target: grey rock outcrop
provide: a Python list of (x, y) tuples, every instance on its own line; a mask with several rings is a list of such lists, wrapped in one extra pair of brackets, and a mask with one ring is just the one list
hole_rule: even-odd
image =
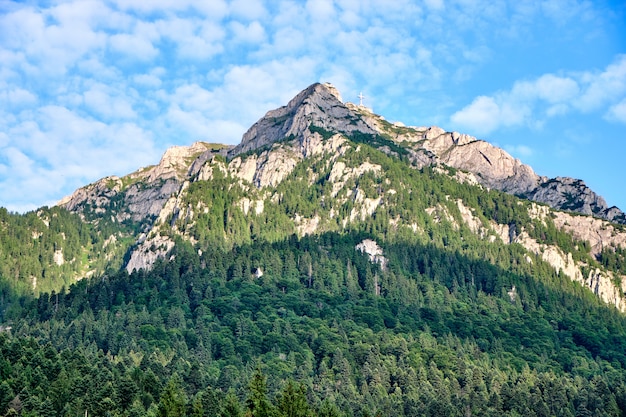
[(348, 135), (356, 131), (368, 134), (376, 134), (375, 130), (365, 122), (358, 112), (354, 111), (344, 104), (337, 90), (332, 85), (316, 83), (301, 92), (285, 106), (267, 112), (265, 116), (255, 123), (243, 136), (241, 143), (229, 152), (229, 157), (234, 157), (240, 154), (255, 150), (285, 139), (298, 139), (302, 141), (306, 140), (309, 135), (305, 134), (311, 125), (333, 133), (342, 133)]
[[(474, 174), (479, 183), (484, 186), (502, 191), (534, 201), (547, 204), (553, 208), (595, 216), (618, 223), (626, 224), (626, 216), (618, 207), (609, 207), (604, 199), (589, 188), (583, 181), (565, 177), (549, 178), (536, 174), (531, 167), (512, 156), (502, 149), (474, 137), (456, 132), (447, 132), (437, 126), (405, 128), (390, 127), (380, 122), (369, 122), (378, 128), (380, 134), (386, 134), (397, 143), (408, 147), (411, 152), (411, 159), (418, 168), (428, 165), (442, 164)], [(379, 116), (370, 115), (370, 119), (383, 119)]]
[(122, 178), (114, 176), (104, 178), (94, 183), (76, 190), (73, 194), (59, 201), (56, 205), (64, 207), (70, 211), (85, 214), (86, 210), (98, 215), (110, 211), (114, 212), (115, 218), (119, 222), (129, 219), (139, 222), (153, 218), (159, 215), (164, 205), (171, 196), (179, 191), (182, 183), (192, 175), (196, 175), (204, 162), (217, 154), (225, 154), (224, 147), (212, 145), (201, 142), (197, 142), (189, 146), (176, 146), (168, 149), (162, 157), (158, 165), (143, 168)]
[[(478, 174), (480, 183), (490, 188), (498, 189), (513, 194), (523, 194), (535, 189), (542, 178), (537, 175), (529, 166), (522, 164), (519, 160), (512, 157), (503, 150), (484, 141), (476, 140), (470, 140), (466, 137), (466, 142), (452, 146), (440, 156), (440, 161), (449, 166)], [(445, 135), (454, 137), (456, 132)]]
[(534, 201), (545, 203), (553, 207), (589, 215), (594, 215), (609, 220), (620, 223), (626, 223), (624, 213), (616, 207), (609, 208), (604, 198), (594, 192), (581, 180), (564, 177), (558, 177), (545, 181), (539, 184), (537, 188), (526, 194), (526, 197)]

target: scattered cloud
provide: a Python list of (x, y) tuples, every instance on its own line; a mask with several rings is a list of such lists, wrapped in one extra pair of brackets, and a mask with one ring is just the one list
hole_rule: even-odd
[(451, 116), (451, 120), (454, 125), (468, 129), (476, 134), (481, 135), (489, 134), (502, 126), (514, 126), (522, 123), (529, 113), (528, 107), (505, 96), (500, 95), (496, 97), (480, 96), (475, 99), (472, 103)]
[(6, 90), (0, 89), (0, 106), (7, 106), (13, 109), (21, 107), (35, 104), (37, 101), (37, 96), (33, 93), (29, 91), (19, 87), (13, 87)]
[(579, 75), (580, 80), (583, 85), (583, 92), (579, 99), (576, 101), (575, 106), (583, 112), (588, 112), (596, 110), (603, 107), (608, 103), (612, 103), (619, 99), (623, 98), (626, 93), (626, 55), (621, 55), (616, 60), (604, 70), (600, 72), (586, 72)]
[(84, 93), (84, 103), (90, 109), (105, 120), (116, 119), (131, 119), (136, 117), (136, 114), (131, 105), (126, 97), (123, 97), (111, 95), (110, 89), (103, 85), (96, 85)]
[(444, 0), (425, 0), (424, 2), (427, 8), (431, 9), (432, 10), (440, 11), (444, 9), (445, 8), (444, 4)]
[(309, 14), (314, 21), (320, 21), (324, 20), (331, 21), (335, 14), (335, 9), (334, 5), (333, 0), (307, 0), (306, 5), (306, 9)]
[(541, 127), (547, 118), (566, 115), (571, 112), (587, 112), (598, 111), (606, 114), (609, 119), (624, 122), (626, 119), (622, 117), (624, 97), (626, 93), (626, 56), (620, 56), (602, 72), (573, 73), (561, 77), (553, 74), (545, 74), (533, 80), (516, 81), (510, 90), (499, 91), (491, 96), (479, 96), (468, 105), (451, 115), (450, 121), (457, 127), (469, 129), (477, 134), (488, 134), (498, 129), (516, 126)]
[(607, 116), (608, 119), (626, 124), (626, 98), (618, 103), (610, 107)]
[(524, 145), (508, 145), (503, 148), (512, 155), (518, 158), (527, 158), (532, 156), (535, 152), (531, 147)]
[[(626, 123), (626, 56), (619, 56), (604, 69), (570, 72), (561, 67), (516, 81), (501, 90), (474, 89), (465, 107), (451, 111), (459, 90), (474, 85), (488, 66), (507, 65), (499, 53), (521, 44), (541, 43), (551, 34), (562, 36), (604, 30), (607, 14), (585, 0), (561, 0), (557, 3), (533, 2), (494, 3), (486, 0), (394, 0), (283, 0), (276, 2), (261, 0), (60, 0), (52, 2), (10, 2), (0, 13), (0, 202), (17, 209), (56, 200), (76, 187), (113, 173), (124, 174), (142, 165), (155, 162), (167, 146), (207, 139), (235, 144), (247, 128), (270, 109), (283, 105), (297, 92), (315, 81), (330, 81), (340, 89), (346, 101), (355, 101), (360, 90), (367, 93), (367, 105), (388, 116), (411, 123), (431, 120), (451, 121), (454, 127), (485, 135), (502, 128), (521, 127), (540, 128), (547, 121), (578, 113), (597, 114), (614, 123)], [(559, 27), (559, 33), (533, 33), (533, 27)], [(530, 156), (533, 148), (510, 148), (515, 155)]]
[(243, 24), (239, 22), (233, 22), (231, 26), (236, 40), (241, 42), (250, 43), (261, 43), (265, 40), (266, 36), (265, 31), (263, 27), (258, 21), (254, 21), (247, 25)]
[(265, 17), (267, 14), (265, 7), (262, 0), (233, 0), (230, 6), (230, 11), (233, 16), (247, 20), (251, 21)]
[(147, 61), (153, 59), (160, 53), (150, 40), (136, 35), (126, 34), (116, 34), (109, 38), (110, 47), (114, 51), (125, 55), (129, 58), (134, 58), (140, 60)]

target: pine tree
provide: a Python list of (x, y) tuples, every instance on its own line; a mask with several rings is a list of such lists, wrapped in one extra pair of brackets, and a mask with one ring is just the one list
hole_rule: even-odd
[(227, 394), (225, 398), (221, 413), (218, 415), (221, 417), (242, 417), (242, 413), (239, 401), (234, 393), (231, 389)]
[(308, 404), (306, 396), (306, 391), (303, 385), (294, 383), (293, 381), (289, 380), (278, 400), (278, 409), (283, 417), (306, 417), (311, 415), (311, 411)]
[(179, 378), (175, 374), (168, 382), (161, 395), (158, 408), (158, 417), (185, 417), (185, 410), (186, 402), (185, 395), (180, 385)]
[(249, 396), (246, 402), (247, 409), (246, 416), (255, 417), (270, 417), (275, 416), (274, 408), (268, 400), (267, 397), (267, 392), (266, 379), (258, 367), (254, 373), (249, 385)]

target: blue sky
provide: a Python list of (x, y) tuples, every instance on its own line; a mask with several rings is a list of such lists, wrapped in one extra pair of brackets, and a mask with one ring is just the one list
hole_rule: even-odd
[(203, 141), (237, 144), (247, 128), (269, 110), (282, 105), (313, 82), (332, 82), (340, 91), (345, 101), (357, 102), (359, 91), (365, 95), (364, 104), (390, 120), (418, 126), (436, 125), (490, 141), (532, 166), (539, 175), (580, 177), (611, 204), (626, 210), (626, 6), (623, 1), (593, 1), (393, 0), (231, 0), (154, 0), (0, 1), (0, 205), (19, 213), (54, 203), (75, 189), (107, 175), (122, 175), (157, 162), (167, 147)]

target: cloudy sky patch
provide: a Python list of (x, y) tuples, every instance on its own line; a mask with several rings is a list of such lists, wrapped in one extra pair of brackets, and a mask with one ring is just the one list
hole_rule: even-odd
[[(267, 111), (282, 105), (313, 82), (326, 81), (336, 84), (345, 100), (355, 102), (362, 90), (367, 105), (388, 119), (411, 125), (438, 125), (506, 145), (505, 149), (542, 174), (580, 177), (605, 196), (609, 203), (626, 208), (626, 197), (614, 177), (623, 177), (624, 138), (622, 133), (626, 124), (626, 59), (625, 6), (620, 2), (590, 2), (582, 0), (556, 0), (545, 2), (438, 0), (303, 0), (214, 0), (203, 2), (188, 0), (61, 0), (54, 2), (3, 2), (0, 10), (0, 205), (20, 212), (53, 203), (80, 186), (108, 175), (123, 175), (158, 160), (167, 147), (201, 140), (237, 144), (245, 130)], [(583, 133), (587, 140), (578, 142), (576, 137)]]

